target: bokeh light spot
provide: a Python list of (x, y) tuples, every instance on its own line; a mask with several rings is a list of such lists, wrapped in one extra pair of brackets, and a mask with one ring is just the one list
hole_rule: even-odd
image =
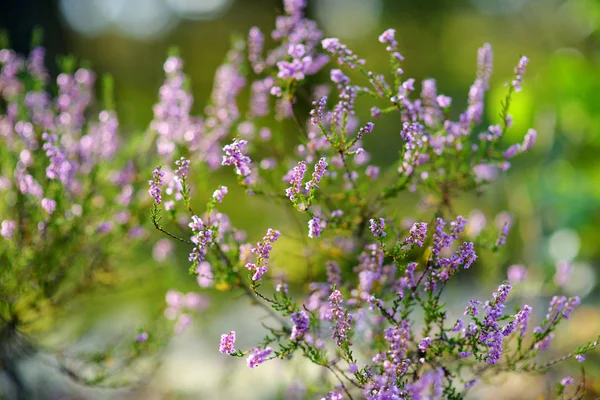
[(578, 233), (571, 229), (561, 229), (552, 234), (548, 241), (548, 251), (551, 257), (556, 261), (564, 260), (565, 261), (571, 261), (576, 257), (580, 249), (580, 239)]

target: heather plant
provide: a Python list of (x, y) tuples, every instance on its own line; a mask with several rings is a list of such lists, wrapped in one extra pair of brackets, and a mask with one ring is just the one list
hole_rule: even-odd
[[(455, 207), (455, 200), (465, 192), (480, 192), (511, 164), (511, 159), (526, 152), (535, 144), (536, 130), (524, 131), (521, 143), (506, 143), (505, 134), (511, 128), (510, 101), (521, 91), (529, 58), (519, 58), (496, 124), (482, 127), (484, 103), (492, 69), (492, 48), (486, 43), (478, 50), (476, 78), (468, 93), (467, 109), (453, 118), (452, 99), (437, 92), (435, 79), (424, 79), (418, 91), (416, 80), (404, 76), (402, 55), (393, 28), (382, 33), (377, 40), (389, 57), (389, 70), (377, 71), (336, 38), (324, 38), (314, 22), (303, 16), (304, 1), (287, 1), (271, 35), (276, 47), (266, 51), (264, 34), (254, 26), (245, 41), (238, 41), (217, 74), (211, 103), (201, 121), (203, 138), (189, 146), (190, 156), (154, 170), (148, 191), (153, 199), (152, 220), (156, 228), (173, 239), (189, 245), (190, 272), (202, 286), (243, 293), (272, 316), (263, 340), (252, 349), (236, 349), (236, 338), (244, 332), (228, 331), (221, 336), (220, 353), (245, 359), (250, 369), (273, 360), (301, 356), (331, 373), (330, 387), (311, 381), (296, 397), (320, 395), (327, 399), (358, 398), (376, 399), (463, 398), (472, 387), (500, 372), (543, 374), (559, 362), (574, 358), (583, 363), (586, 353), (598, 347), (595, 341), (555, 360), (544, 357), (557, 327), (581, 303), (578, 297), (553, 296), (545, 315), (526, 304), (512, 304), (510, 283), (504, 281), (487, 298), (467, 300), (461, 318), (450, 316), (445, 289), (466, 269), (482, 267), (478, 253), (502, 251), (513, 222), (508, 217), (498, 229), (467, 221)], [(261, 196), (294, 209), (305, 227), (306, 281), (298, 282), (271, 275), (271, 253), (279, 238), (291, 234), (277, 226), (270, 227), (259, 241), (249, 240), (218, 207), (228, 199), (226, 186), (218, 186), (202, 212), (193, 209), (188, 174), (204, 168), (230, 168), (248, 196)], [(398, 149), (398, 159), (392, 167), (382, 168), (363, 146), (363, 137), (377, 135), (377, 119), (393, 117), (400, 135), (380, 138)], [(578, 384), (569, 376), (556, 385), (556, 396), (583, 397), (585, 378), (583, 371)], [(414, 215), (399, 215), (397, 199), (404, 192), (415, 193), (423, 200)], [(299, 137), (285, 129), (274, 133), (264, 125), (268, 117), (295, 122)], [(180, 118), (165, 122), (162, 139), (167, 143), (179, 143)], [(370, 103), (370, 115), (360, 120), (354, 106), (361, 100)], [(240, 111), (238, 95), (248, 88), (251, 100), (247, 112)], [(299, 103), (311, 101), (313, 110), (303, 115)], [(181, 65), (180, 58), (169, 58), (165, 65), (176, 65)], [(162, 197), (164, 187), (171, 195), (168, 201)], [(316, 82), (325, 74), (330, 82)], [(175, 172), (165, 177), (163, 167)]]
[[(259, 28), (253, 27), (245, 40), (236, 40), (216, 74), (210, 100), (200, 116), (192, 115), (193, 100), (181, 57), (173, 51), (164, 64), (165, 80), (160, 88), (151, 123), (143, 136), (121, 138), (109, 80), (97, 85), (94, 73), (71, 58), (60, 59), (61, 72), (53, 84), (44, 66), (44, 49), (36, 46), (26, 59), (7, 49), (0, 50), (0, 266), (0, 363), (19, 385), (16, 361), (35, 344), (35, 337), (50, 330), (57, 314), (81, 295), (99, 285), (107, 285), (131, 244), (148, 237), (144, 227), (149, 221), (164, 237), (155, 244), (155, 254), (172, 252), (172, 240), (189, 247), (189, 271), (202, 288), (226, 291), (236, 300), (240, 292), (270, 316), (263, 340), (247, 350), (236, 348), (236, 338), (245, 333), (227, 329), (221, 337), (219, 352), (244, 359), (249, 368), (301, 356), (325, 371), (329, 378), (290, 388), (296, 397), (390, 399), (461, 398), (499, 372), (542, 374), (563, 360), (582, 362), (598, 342), (588, 343), (555, 360), (547, 357), (557, 325), (569, 317), (581, 300), (555, 295), (545, 311), (515, 303), (510, 282), (501, 282), (488, 297), (465, 300), (463, 316), (452, 315), (447, 290), (469, 269), (493, 268), (484, 255), (503, 250), (514, 221), (507, 217), (497, 229), (463, 217), (471, 211), (459, 209), (456, 199), (468, 192), (479, 193), (535, 144), (536, 130), (524, 132), (520, 143), (507, 143), (505, 134), (511, 128), (510, 103), (522, 89), (528, 58), (519, 58), (496, 124), (483, 127), (484, 103), (492, 69), (492, 48), (486, 43), (478, 50), (475, 80), (468, 93), (466, 110), (456, 110), (450, 97), (438, 93), (435, 79), (418, 82), (404, 74), (402, 55), (393, 28), (382, 33), (377, 41), (390, 60), (386, 69), (371, 65), (337, 39), (324, 37), (316, 23), (304, 16), (305, 0), (284, 0), (284, 14), (278, 17), (270, 41)], [(286, 225), (272, 226), (255, 239), (234, 226), (235, 221), (219, 210), (222, 203), (235, 201), (228, 187), (219, 182), (205, 199), (193, 184), (218, 168), (234, 177), (247, 196), (261, 197), (290, 211), (301, 223), (306, 269), (301, 280), (273, 272), (286, 270), (285, 261), (272, 258), (281, 239), (296, 239)], [(165, 315), (175, 333), (182, 333), (208, 301), (201, 294), (167, 291)], [(119, 373), (147, 349), (151, 337), (162, 336), (158, 330), (133, 332), (123, 353), (110, 355)], [(363, 139), (369, 135), (396, 147), (399, 155), (392, 166), (384, 165), (370, 155)], [(565, 377), (556, 384), (556, 396), (582, 397), (585, 389), (584, 368), (580, 378)], [(383, 118), (397, 125), (397, 136), (378, 131), (377, 122)], [(407, 192), (420, 201), (415, 210), (398, 201)], [(98, 383), (111, 374), (102, 370), (87, 383)], [(358, 104), (368, 104), (370, 115), (358, 115)], [(106, 89), (99, 103), (93, 91), (96, 86)], [(92, 362), (102, 367), (108, 357), (95, 355)]]
[[(113, 103), (112, 80), (108, 76), (98, 85), (94, 73), (71, 57), (59, 58), (60, 72), (54, 82), (45, 66), (45, 49), (36, 45), (26, 58), (7, 48), (0, 49), (0, 275), (0, 364), (15, 386), (17, 396), (29, 397), (19, 369), (19, 362), (35, 353), (48, 333), (53, 331), (78, 299), (134, 278), (136, 273), (118, 268), (131, 246), (148, 235), (147, 217), (149, 201), (146, 195), (143, 171), (154, 155), (136, 153), (137, 144), (119, 136), (119, 124)], [(145, 351), (149, 334), (143, 330), (127, 335), (119, 346), (80, 354), (67, 351), (70, 339), (51, 347), (43, 345), (44, 351), (57, 352), (61, 369), (84, 383), (99, 383), (114, 375), (110, 371), (121, 371)], [(191, 309), (201, 307), (200, 297), (191, 293), (187, 299)], [(77, 372), (72, 361), (88, 366), (84, 375)], [(103, 99), (96, 101), (95, 87), (104, 88)], [(120, 360), (115, 365), (110, 358)]]

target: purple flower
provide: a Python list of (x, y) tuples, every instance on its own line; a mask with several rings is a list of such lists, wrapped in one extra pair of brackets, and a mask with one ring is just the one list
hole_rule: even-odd
[(515, 315), (515, 322), (518, 327), (520, 327), (520, 336), (523, 337), (525, 336), (529, 321), (530, 316), (533, 308), (527, 305), (524, 305), (522, 309)]
[(251, 252), (257, 255), (259, 260), (260, 261), (264, 262), (270, 258), (270, 253), (272, 249), (272, 244), (278, 239), (280, 235), (279, 231), (268, 228), (266, 234), (263, 238), (262, 242), (258, 242), (255, 248), (251, 248)]
[(162, 202), (162, 189), (159, 187), (165, 184), (163, 180), (165, 173), (161, 171), (161, 166), (157, 166), (153, 172), (153, 179), (148, 181), (150, 187), (149, 192), (150, 196), (155, 199), (155, 204), (159, 206)]
[(258, 259), (256, 264), (252, 263), (247, 263), (246, 268), (253, 272), (252, 280), (255, 281), (261, 280), (262, 276), (268, 271), (267, 262), (270, 257), (270, 252), (272, 249), (272, 243), (276, 241), (280, 235), (279, 231), (269, 228), (262, 242), (258, 242), (255, 248), (251, 248), (251, 252), (257, 255)]
[(397, 42), (395, 39), (395, 29), (388, 29), (382, 33), (378, 38), (379, 42), (383, 44), (387, 44), (386, 51), (391, 52), (396, 50), (397, 48)]
[(181, 156), (180, 160), (175, 161), (176, 166), (178, 167), (174, 173), (176, 177), (180, 179), (182, 181), (186, 179), (188, 174), (189, 169), (190, 161), (182, 157)]
[(221, 337), (219, 351), (222, 353), (231, 355), (231, 354), (235, 353), (235, 351), (236, 331), (231, 330), (228, 334), (222, 334)]
[(521, 89), (521, 85), (523, 82), (523, 76), (525, 72), (529, 60), (526, 56), (522, 56), (518, 64), (515, 68), (514, 71), (516, 75), (515, 79), (514, 79), (511, 84), (514, 88), (518, 93)]
[(521, 145), (517, 143), (517, 144), (510, 146), (503, 154), (504, 158), (507, 159), (513, 158), (519, 151), (521, 149)]
[(582, 363), (586, 358), (584, 354), (579, 354), (575, 356), (575, 358), (578, 362)]
[(568, 376), (561, 380), (561, 384), (562, 386), (566, 386), (571, 385), (574, 381), (574, 379), (572, 377)]
[(14, 231), (16, 227), (16, 222), (12, 220), (3, 220), (0, 226), (0, 235), (7, 239), (11, 239), (13, 237)]
[(323, 224), (317, 216), (311, 218), (311, 220), (309, 220), (308, 225), (309, 230), (308, 235), (309, 238), (315, 238), (320, 236), (321, 235), (322, 225)]
[(499, 247), (505, 245), (506, 243), (507, 236), (510, 230), (510, 225), (506, 222), (503, 226), (501, 231), (496, 241), (495, 245)]
[(302, 187), (302, 182), (304, 178), (306, 171), (306, 161), (300, 161), (296, 167), (294, 167), (288, 182), (291, 186), (286, 190), (286, 195), (290, 200), (294, 201), (297, 195), (301, 193)]
[(406, 243), (415, 244), (420, 247), (423, 247), (427, 232), (427, 223), (422, 222), (420, 223), (414, 223), (409, 232), (410, 236), (406, 239)]
[(436, 101), (439, 107), (442, 108), (446, 108), (450, 106), (452, 101), (452, 98), (449, 97), (444, 95), (439, 95), (436, 97)]
[(457, 332), (461, 331), (464, 325), (464, 321), (462, 319), (458, 319), (456, 323), (452, 329), (452, 332)]
[(426, 337), (419, 343), (418, 348), (424, 353), (431, 343), (432, 339), (430, 337)]
[(317, 187), (321, 180), (327, 168), (328, 164), (325, 158), (321, 158), (315, 165), (311, 180), (305, 184), (305, 190), (310, 191)]
[(221, 186), (219, 189), (215, 190), (212, 196), (212, 198), (216, 200), (217, 202), (222, 203), (224, 197), (228, 192), (228, 188), (225, 186)]
[(374, 219), (370, 219), (370, 228), (371, 232), (376, 238), (381, 239), (386, 236), (385, 227), (385, 222), (384, 218), (379, 218), (378, 220)]
[(465, 351), (459, 353), (459, 355), (460, 357), (465, 358), (469, 357), (471, 354), (471, 352), (463, 352)]
[(361, 140), (360, 139), (364, 136), (362, 135), (368, 134), (372, 132), (374, 127), (374, 123), (370, 122), (367, 122), (365, 126), (361, 128), (360, 129), (357, 134), (357, 139)]
[(232, 143), (223, 147), (224, 154), (221, 165), (234, 165), (237, 174), (245, 178), (244, 183), (249, 184), (249, 176), (251, 173), (251, 159), (243, 154), (247, 142), (248, 141), (236, 138)]
[(292, 333), (290, 339), (293, 341), (302, 339), (304, 333), (308, 332), (309, 326), (309, 314), (303, 310), (292, 314), (291, 317), (293, 324)]
[(331, 294), (329, 297), (329, 302), (331, 313), (331, 319), (334, 323), (332, 327), (332, 337), (340, 347), (347, 339), (351, 329), (352, 320), (352, 316), (342, 308), (343, 301), (341, 292), (336, 289)]
[(248, 356), (247, 360), (247, 364), (249, 368), (254, 368), (261, 364), (265, 362), (272, 353), (272, 350), (269, 346), (264, 349), (258, 348), (253, 349), (252, 353)]
[(135, 341), (139, 343), (143, 343), (147, 341), (149, 337), (148, 333), (146, 332), (140, 332), (142, 333), (138, 334), (135, 340)]
[(193, 263), (198, 263), (204, 261), (208, 250), (208, 246), (212, 243), (213, 237), (212, 230), (208, 228), (206, 229), (202, 229), (194, 233), (190, 240), (196, 245), (189, 254), (188, 260)]
[(344, 45), (339, 42), (339, 39), (335, 38), (327, 38), (323, 39), (321, 43), (323, 48), (332, 55), (337, 56), (337, 60), (340, 65), (347, 65), (353, 69), (357, 67), (357, 65), (362, 65), (366, 62), (364, 60), (360, 59), (350, 50)]
[(479, 380), (478, 379), (475, 379), (471, 380), (466, 383), (465, 384), (465, 389), (467, 389), (473, 386), (478, 383)]
[(534, 146), (536, 140), (537, 134), (537, 132), (533, 129), (529, 129), (526, 134), (523, 141), (522, 150), (526, 151), (530, 149)]
[(323, 96), (317, 101), (312, 102), (313, 108), (310, 113), (311, 116), (310, 121), (312, 124), (317, 125), (323, 122), (323, 116), (326, 105), (327, 100), (327, 96)]
[(44, 210), (50, 215), (55, 211), (56, 207), (56, 201), (51, 199), (46, 198), (42, 198), (41, 205)]

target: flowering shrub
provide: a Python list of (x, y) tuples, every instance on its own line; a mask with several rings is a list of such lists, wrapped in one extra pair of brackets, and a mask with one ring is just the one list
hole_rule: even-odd
[[(378, 41), (389, 57), (389, 71), (377, 71), (336, 38), (324, 38), (316, 23), (304, 17), (304, 0), (284, 0), (284, 11), (271, 35), (276, 46), (266, 51), (264, 34), (254, 26), (245, 41), (236, 41), (224, 64), (217, 70), (211, 100), (201, 117), (191, 116), (192, 99), (180, 56), (170, 56), (163, 65), (166, 76), (138, 162), (125, 162), (129, 153), (118, 159), (117, 119), (108, 100), (96, 119), (91, 117), (93, 73), (67, 62), (58, 78), (58, 94), (53, 96), (43, 89), (49, 78), (42, 65), (42, 49), (35, 49), (26, 61), (9, 50), (0, 50), (2, 109), (0, 120), (0, 189), (6, 192), (1, 231), (0, 261), (9, 268), (2, 270), (0, 316), (4, 323), (26, 321), (22, 303), (57, 305), (97, 279), (97, 269), (110, 267), (109, 243), (118, 237), (121, 246), (139, 235), (146, 204), (151, 203), (151, 221), (158, 231), (189, 246), (189, 269), (201, 287), (242, 292), (273, 318), (262, 341), (249, 350), (236, 349), (236, 337), (244, 333), (231, 331), (222, 334), (219, 352), (235, 357), (245, 357), (248, 367), (300, 355), (331, 373), (331, 383), (310, 385), (324, 398), (415, 399), (426, 397), (459, 399), (483, 379), (502, 371), (542, 374), (557, 362), (573, 358), (581, 363), (598, 342), (589, 343), (556, 360), (542, 361), (560, 321), (569, 318), (580, 299), (554, 296), (543, 319), (537, 323), (530, 305), (511, 305), (511, 284), (503, 281), (488, 298), (467, 300), (462, 318), (452, 318), (447, 308), (445, 290), (464, 269), (480, 267), (477, 253), (502, 251), (512, 224), (508, 218), (498, 230), (475, 226), (455, 210), (455, 199), (463, 193), (483, 190), (500, 172), (511, 168), (510, 160), (533, 147), (537, 133), (531, 128), (517, 144), (505, 143), (504, 135), (511, 128), (510, 103), (523, 85), (528, 59), (522, 56), (509, 83), (498, 125), (481, 126), (486, 92), (492, 68), (492, 49), (487, 43), (478, 50), (476, 78), (469, 91), (467, 109), (453, 119), (452, 98), (438, 93), (434, 79), (423, 80), (418, 91), (415, 79), (405, 77), (394, 29), (383, 31)], [(261, 196), (291, 208), (304, 222), (307, 245), (307, 284), (278, 279), (272, 288), (271, 252), (288, 233), (281, 227), (273, 226), (255, 243), (217, 208), (228, 199), (229, 188), (218, 184), (202, 212), (195, 209), (192, 173), (220, 168), (231, 170), (248, 196)], [(392, 167), (383, 169), (363, 146), (363, 137), (377, 135), (377, 120), (382, 117), (397, 120), (399, 136), (385, 141), (398, 148), (398, 159)], [(206, 308), (206, 300), (195, 293), (167, 292), (165, 317), (175, 321), (174, 332), (182, 332), (191, 321), (191, 312)], [(393, 200), (405, 192), (417, 193), (423, 201), (415, 215), (399, 217)], [(147, 170), (147, 196), (137, 197), (141, 183), (135, 166), (161, 163)], [(265, 126), (268, 118), (296, 123), (296, 130), (273, 132)], [(370, 100), (370, 116), (359, 120), (354, 104)], [(566, 376), (556, 387), (559, 396), (574, 379)], [(239, 95), (248, 89), (251, 100), (247, 107), (239, 105)], [(304, 116), (298, 106), (302, 102), (312, 103), (312, 110)], [(143, 331), (135, 340), (145, 342), (149, 335)], [(331, 82), (316, 82), (323, 75)], [(156, 247), (170, 248), (163, 240)], [(84, 251), (94, 258), (77, 256)], [(583, 380), (575, 392), (584, 390)]]
[[(459, 399), (480, 380), (500, 371), (541, 373), (557, 362), (576, 356), (579, 362), (598, 342), (591, 343), (556, 361), (538, 362), (538, 355), (549, 347), (556, 326), (580, 303), (579, 298), (553, 297), (545, 318), (530, 331), (532, 307), (523, 304), (513, 312), (506, 310), (512, 286), (504, 281), (488, 299), (474, 299), (465, 304), (464, 318), (450, 319), (445, 306), (444, 289), (454, 276), (478, 263), (476, 249), (499, 251), (505, 243), (512, 222), (506, 221), (499, 231), (487, 230), (465, 235), (467, 220), (454, 211), (453, 200), (463, 192), (479, 190), (510, 166), (510, 160), (534, 146), (537, 133), (532, 129), (525, 133), (522, 143), (508, 144), (502, 139), (512, 123), (509, 111), (512, 97), (521, 90), (528, 59), (522, 56), (515, 69), (515, 78), (508, 84), (499, 124), (481, 127), (485, 96), (492, 68), (492, 51), (488, 43), (478, 50), (476, 78), (468, 94), (468, 107), (455, 121), (451, 117), (452, 98), (437, 93), (434, 79), (423, 80), (419, 94), (414, 79), (405, 77), (393, 28), (378, 36), (383, 50), (389, 53), (390, 69), (387, 75), (368, 69), (368, 63), (335, 38), (323, 38), (315, 23), (303, 17), (304, 2), (288, 0), (272, 34), (278, 46), (265, 52), (261, 30), (252, 27), (244, 54), (243, 43), (237, 43), (232, 61), (222, 67), (235, 78), (217, 115), (227, 116), (210, 148), (213, 152), (218, 139), (227, 139), (226, 130), (237, 124), (239, 136), (223, 142), (221, 166), (231, 166), (248, 195), (263, 196), (279, 201), (283, 198), (305, 218), (310, 251), (307, 261), (319, 272), (302, 293), (293, 294), (285, 281), (270, 289), (264, 280), (269, 273), (270, 251), (283, 232), (271, 228), (255, 246), (215, 208), (223, 199), (223, 188), (217, 190), (202, 216), (190, 210), (186, 178), (175, 174), (173, 186), (180, 186), (192, 238), (177, 238), (190, 244), (191, 273), (206, 277), (223, 287), (240, 288), (273, 316), (276, 326), (267, 327), (265, 339), (250, 351), (235, 349), (236, 331), (221, 335), (220, 352), (245, 359), (251, 369), (273, 358), (286, 359), (297, 353), (329, 371), (339, 382), (324, 390), (326, 399), (362, 397), (372, 399), (439, 397)], [(388, 115), (398, 120), (400, 137), (395, 141), (399, 154), (395, 167), (383, 173), (361, 144), (364, 135), (377, 135), (376, 120)], [(254, 135), (264, 117), (273, 114), (279, 119), (294, 119), (302, 135), (292, 158), (284, 150), (290, 133)], [(395, 217), (388, 203), (404, 191), (416, 192), (428, 200), (413, 222)], [(247, 71), (252, 100), (249, 112), (244, 117), (237, 113), (236, 95), (245, 82), (240, 76)], [(157, 169), (149, 191), (155, 200), (152, 217), (158, 229), (162, 207)], [(338, 66), (329, 70), (330, 84), (310, 85), (307, 76), (328, 67), (328, 57)], [(362, 96), (374, 102), (369, 120), (360, 124), (354, 104)], [(310, 90), (313, 108), (304, 124), (294, 105)], [(256, 161), (266, 142), (273, 157)], [(558, 387), (559, 395), (574, 379), (568, 377)], [(363, 83), (353, 83), (349, 75), (358, 71)], [(217, 167), (208, 153), (203, 153), (210, 168)]]

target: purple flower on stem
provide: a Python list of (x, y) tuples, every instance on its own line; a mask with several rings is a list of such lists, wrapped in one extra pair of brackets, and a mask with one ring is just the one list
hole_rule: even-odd
[(309, 220), (308, 225), (309, 230), (308, 235), (309, 238), (315, 238), (320, 236), (322, 228), (321, 224), (322, 224), (319, 218), (315, 216), (310, 219), (312, 220)]
[(523, 337), (525, 336), (529, 322), (529, 319), (533, 308), (528, 305), (524, 305), (522, 309), (515, 315), (515, 322), (517, 327), (520, 327), (520, 336)]
[(321, 43), (323, 48), (332, 55), (337, 56), (337, 60), (340, 65), (347, 65), (353, 69), (357, 67), (357, 65), (362, 65), (366, 62), (364, 60), (360, 59), (350, 50), (344, 45), (339, 42), (339, 39), (335, 38), (327, 38), (323, 39)]
[(381, 239), (386, 236), (385, 227), (385, 222), (384, 218), (379, 218), (378, 220), (374, 219), (370, 219), (370, 228), (371, 232), (376, 238)]
[(219, 189), (215, 190), (212, 196), (212, 198), (216, 200), (217, 202), (222, 203), (224, 197), (228, 192), (228, 188), (225, 186), (221, 186)]
[(419, 343), (418, 348), (424, 353), (431, 343), (432, 339), (430, 337), (426, 337)]
[(219, 351), (222, 353), (231, 355), (231, 354), (235, 353), (235, 351), (236, 331), (230, 331), (230, 332), (226, 334), (222, 334), (221, 337)]
[(578, 362), (582, 363), (586, 359), (585, 355), (581, 354), (579, 354), (575, 356), (575, 358)]
[(391, 52), (396, 50), (397, 48), (397, 42), (395, 39), (395, 29), (388, 29), (382, 33), (379, 37), (379, 42), (383, 44), (387, 44), (386, 51)]
[(311, 180), (305, 184), (305, 190), (310, 191), (317, 187), (321, 180), (327, 168), (328, 164), (325, 158), (321, 158), (315, 165)]
[(514, 71), (516, 75), (515, 79), (514, 79), (511, 84), (514, 88), (518, 93), (521, 89), (521, 85), (523, 82), (523, 77), (529, 60), (526, 56), (522, 56), (518, 64), (515, 68)]
[(419, 223), (414, 223), (409, 232), (410, 236), (406, 239), (406, 243), (415, 244), (420, 247), (423, 247), (427, 232), (427, 223), (421, 222)]
[(537, 132), (533, 129), (529, 129), (526, 134), (523, 141), (522, 150), (526, 151), (530, 149), (534, 146), (536, 140), (537, 134)]
[(352, 318), (342, 307), (343, 300), (341, 292), (336, 289), (331, 294), (329, 297), (329, 303), (331, 311), (331, 320), (335, 323), (332, 327), (333, 332), (332, 337), (336, 342), (339, 347), (347, 340), (349, 332), (351, 328)]
[(176, 177), (182, 181), (187, 178), (188, 173), (189, 169), (190, 161), (182, 157), (181, 156), (180, 160), (175, 161), (176, 166), (178, 167), (174, 173)]
[(163, 180), (165, 173), (161, 171), (161, 166), (157, 166), (153, 172), (153, 179), (148, 181), (150, 187), (149, 192), (150, 196), (155, 199), (155, 204), (159, 206), (162, 202), (162, 189), (159, 187), (165, 184)]
[(290, 200), (294, 201), (297, 195), (301, 193), (302, 187), (302, 182), (304, 178), (306, 171), (306, 161), (300, 161), (296, 167), (294, 167), (288, 182), (291, 186), (286, 190), (286, 195)]
[(236, 138), (231, 144), (224, 146), (223, 150), (225, 153), (222, 160), (222, 165), (234, 165), (237, 174), (245, 178), (244, 183), (249, 184), (249, 177), (251, 173), (251, 159), (247, 156), (243, 154), (247, 142), (248, 141)]
[(293, 341), (302, 339), (303, 335), (308, 332), (309, 326), (309, 314), (303, 310), (292, 314), (291, 317), (293, 324), (292, 333), (290, 339)]
[(501, 231), (497, 239), (495, 244), (497, 247), (505, 245), (506, 243), (507, 236), (510, 230), (510, 225), (506, 222), (503, 226)]
[(264, 348), (266, 349), (255, 348), (252, 352), (247, 359), (247, 364), (249, 368), (254, 368), (266, 361), (268, 357), (272, 354), (272, 349), (269, 347)]
[(272, 244), (280, 237), (280, 232), (276, 230), (269, 228), (266, 233), (264, 237), (262, 242), (258, 242), (256, 247), (251, 249), (251, 252), (257, 255), (259, 260), (264, 262), (270, 258), (270, 253), (272, 249)]
[(521, 147), (521, 145), (517, 143), (511, 146), (503, 153), (503, 157), (506, 159), (508, 159), (512, 158), (520, 151)]
[(367, 122), (364, 127), (360, 128), (357, 134), (357, 139), (361, 140), (360, 139), (364, 136), (362, 135), (368, 134), (372, 132), (374, 128), (374, 123), (370, 122)]
[(272, 249), (272, 243), (276, 241), (280, 235), (279, 231), (269, 228), (262, 242), (258, 242), (256, 247), (251, 249), (251, 252), (258, 256), (257, 264), (251, 263), (246, 263), (246, 268), (254, 272), (252, 278), (253, 281), (261, 280), (262, 276), (268, 271), (267, 262), (270, 257), (270, 253)]
[(312, 124), (317, 125), (323, 122), (323, 116), (327, 100), (327, 96), (323, 96), (317, 101), (312, 102), (313, 108), (310, 113), (311, 116), (310, 121)]

